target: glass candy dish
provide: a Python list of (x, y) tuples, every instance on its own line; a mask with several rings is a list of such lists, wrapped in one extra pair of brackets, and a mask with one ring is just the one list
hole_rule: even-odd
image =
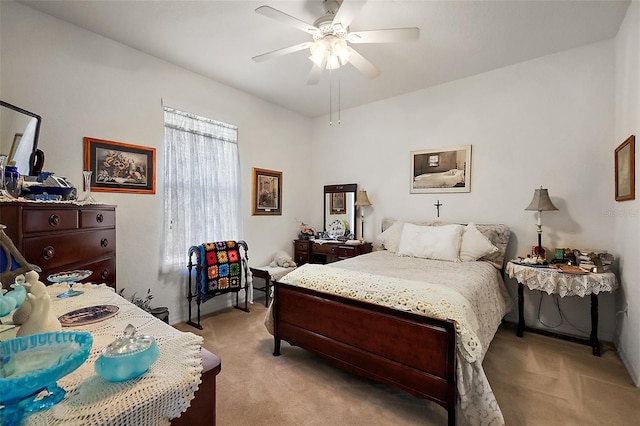
[(65, 298), (77, 296), (82, 294), (85, 292), (74, 290), (72, 288), (73, 284), (82, 280), (90, 276), (93, 272), (89, 270), (74, 270), (72, 271), (62, 272), (50, 275), (46, 278), (51, 282), (58, 283), (68, 283), (68, 288), (67, 292), (58, 295), (59, 298)]
[(134, 326), (130, 324), (124, 329), (124, 335), (118, 338), (106, 347), (102, 349), (100, 357), (95, 361), (95, 371), (106, 380), (113, 382), (117, 382), (129, 380), (137, 377), (145, 373), (154, 362), (158, 359), (160, 352), (155, 340), (152, 336), (142, 335), (136, 335), (136, 330)]
[[(15, 338), (0, 343), (0, 406), (5, 406), (0, 411), (0, 425), (19, 425), (24, 417), (31, 413), (57, 404), (65, 396), (65, 391), (56, 384), (57, 380), (76, 370), (89, 356), (93, 340), (89, 332), (55, 332), (38, 334)], [(46, 396), (38, 397), (42, 391), (46, 391)]]

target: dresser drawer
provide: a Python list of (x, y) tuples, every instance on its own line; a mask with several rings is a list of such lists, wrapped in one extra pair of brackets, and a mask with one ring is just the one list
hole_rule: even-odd
[(313, 253), (318, 254), (335, 254), (338, 247), (336, 244), (330, 243), (327, 243), (323, 244), (313, 244), (313, 248), (312, 249)]
[(38, 265), (44, 270), (52, 269), (67, 264), (71, 264), (93, 258), (104, 257), (116, 251), (116, 229), (104, 229), (106, 230), (68, 233), (57, 235), (24, 238), (24, 256), (31, 263)]
[(334, 252), (337, 256), (344, 257), (352, 257), (356, 255), (358, 251), (356, 247), (354, 246), (339, 246), (335, 248)]
[(304, 241), (296, 240), (294, 243), (294, 248), (295, 252), (305, 253), (309, 252), (309, 241)]
[(115, 227), (115, 210), (103, 210), (89, 209), (87, 210), (80, 210), (80, 228), (84, 229), (93, 228)]
[(23, 233), (54, 231), (71, 230), (78, 228), (78, 214), (77, 210), (61, 209), (58, 210), (54, 209), (41, 210), (37, 209), (24, 209), (22, 217), (23, 223)]

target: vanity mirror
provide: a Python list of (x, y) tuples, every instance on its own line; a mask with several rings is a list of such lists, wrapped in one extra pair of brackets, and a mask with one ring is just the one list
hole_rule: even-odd
[(348, 236), (355, 233), (355, 208), (354, 204), (357, 191), (357, 184), (345, 184), (341, 185), (328, 185), (324, 186), (324, 230), (330, 237), (335, 239)]
[(41, 171), (44, 159), (44, 155), (42, 151), (37, 149), (41, 120), (40, 116), (16, 106), (0, 100), (0, 154), (8, 155), (7, 162), (14, 161), (18, 171), (22, 175), (35, 175)]

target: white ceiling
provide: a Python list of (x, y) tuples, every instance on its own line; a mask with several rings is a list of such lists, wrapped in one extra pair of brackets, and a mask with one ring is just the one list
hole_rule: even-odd
[[(384, 44), (360, 44), (352, 46), (383, 71), (379, 77), (371, 81), (349, 65), (333, 73), (333, 90), (337, 90), (338, 75), (340, 80), (342, 109), (356, 106), (406, 93), (560, 51), (614, 37), (626, 12), (629, 1), (564, 1), (560, 0), (532, 1), (524, 0), (494, 1), (368, 0), (350, 26), (352, 31), (405, 27), (420, 27), (419, 41)], [(319, 84), (312, 86), (305, 85), (311, 66), (306, 50), (260, 63), (253, 62), (251, 58), (259, 54), (311, 40), (309, 35), (295, 28), (256, 13), (255, 8), (268, 5), (309, 23), (324, 14), (322, 0), (206, 1), (94, 1), (26, 0), (21, 3), (213, 79), (310, 117), (329, 113), (329, 71), (325, 71)]]

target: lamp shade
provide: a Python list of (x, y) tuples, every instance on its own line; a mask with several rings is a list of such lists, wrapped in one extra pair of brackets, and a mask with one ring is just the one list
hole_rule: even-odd
[(355, 201), (355, 206), (370, 206), (372, 205), (369, 199), (368, 198), (366, 190), (359, 190), (357, 194), (356, 203)]
[(539, 189), (535, 189), (534, 195), (532, 200), (528, 207), (524, 210), (541, 211), (548, 211), (559, 210), (555, 206), (551, 201), (549, 197), (548, 190), (541, 187)]

